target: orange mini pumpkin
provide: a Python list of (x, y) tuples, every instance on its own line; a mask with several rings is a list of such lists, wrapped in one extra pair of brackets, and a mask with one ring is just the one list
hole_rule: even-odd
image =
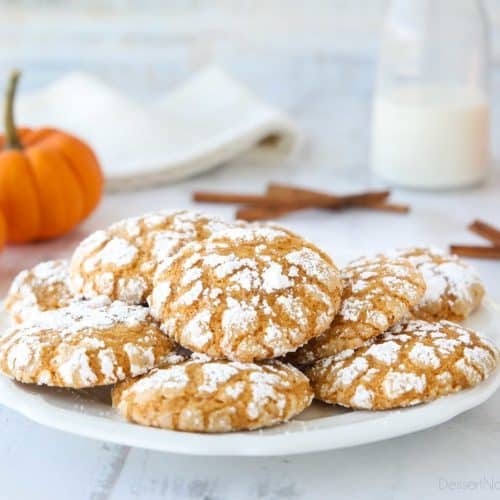
[(0, 212), (0, 251), (2, 250), (6, 242), (7, 236), (7, 227), (6, 223), (5, 218), (2, 212)]
[(70, 134), (52, 128), (28, 129), (16, 129), (14, 122), (14, 99), (20, 72), (13, 72), (7, 88), (5, 112), (5, 136), (0, 135), (0, 205), (6, 218), (8, 242), (20, 243), (57, 237), (69, 231), (91, 213), (101, 198), (103, 186), (103, 175), (98, 160), (89, 146)]

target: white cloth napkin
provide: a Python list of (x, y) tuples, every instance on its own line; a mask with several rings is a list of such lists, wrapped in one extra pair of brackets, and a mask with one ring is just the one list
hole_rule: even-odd
[(219, 165), (242, 153), (258, 147), (283, 155), (290, 153), (298, 145), (299, 135), (296, 128), (287, 116), (264, 103), (243, 86), (217, 67), (209, 67), (196, 75), (189, 81), (150, 106), (136, 102), (93, 76), (82, 73), (72, 73), (33, 93), (20, 93), (16, 107), (16, 119), (19, 126), (34, 127), (48, 125), (63, 129), (80, 137), (93, 147), (102, 164), (109, 190), (121, 190), (154, 186), (187, 177)]

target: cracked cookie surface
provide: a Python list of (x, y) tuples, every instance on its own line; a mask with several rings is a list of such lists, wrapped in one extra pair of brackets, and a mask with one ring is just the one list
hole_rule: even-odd
[(65, 307), (40, 313), (31, 320), (9, 329), (0, 339), (0, 372), (20, 382), (62, 387), (80, 388), (111, 384), (130, 376), (137, 376), (160, 364), (175, 351), (175, 344), (161, 332), (151, 319), (147, 308), (125, 304), (117, 301), (110, 303), (109, 299), (99, 298), (88, 301), (76, 301)]
[(298, 370), (292, 366), (276, 361), (263, 362), (259, 364), (224, 361), (196, 361), (191, 360), (154, 370), (138, 379), (125, 381), (117, 385), (113, 391), (113, 404), (122, 416), (133, 422), (149, 426), (192, 432), (224, 432), (255, 429), (286, 422), (309, 406), (313, 396), (308, 379)]
[(448, 321), (432, 323), (421, 320), (414, 320), (400, 323), (368, 345), (356, 350), (347, 350), (337, 355), (316, 362), (305, 369), (317, 398), (325, 402), (357, 409), (379, 410), (410, 406), (438, 398), (478, 384), (492, 373), (498, 363), (498, 350), (493, 344), (475, 332)]
[(230, 225), (217, 218), (185, 210), (177, 211), (160, 211), (133, 218), (122, 220), (113, 224), (107, 229), (97, 231), (82, 241), (75, 251), (71, 260), (71, 285), (74, 292), (87, 298), (103, 295), (132, 304), (143, 304), (151, 291), (152, 278), (158, 265), (166, 258), (172, 255), (188, 242), (199, 241)]
[(475, 310), (479, 307), (485, 292), (484, 287), (478, 274), (474, 268), (456, 256), (451, 255), (439, 249), (433, 248), (416, 247), (394, 251), (395, 255), (406, 258), (421, 272), (426, 284), (426, 291), (421, 301), (412, 309), (411, 313), (414, 318), (435, 321), (443, 319), (454, 321), (463, 321)]
[(337, 311), (340, 303), (341, 285), (337, 269), (328, 257), (313, 245), (287, 231), (276, 227), (252, 226), (234, 227), (208, 239), (201, 244), (193, 243), (186, 246), (177, 254), (158, 268), (152, 293), (149, 300), (152, 314), (161, 324), (164, 332), (186, 348), (217, 358), (225, 358), (241, 361), (252, 361), (277, 357), (295, 349), (325, 330)]
[(21, 323), (28, 320), (40, 312), (67, 306), (74, 298), (69, 286), (69, 264), (67, 260), (53, 260), (40, 263), (31, 269), (21, 271), (14, 279), (8, 292), (5, 303), (5, 309), (10, 313), (12, 320), (16, 323)]
[(341, 270), (341, 274), (344, 286), (340, 311), (326, 331), (287, 357), (292, 363), (307, 364), (335, 354), (347, 349), (354, 349), (361, 346), (370, 339), (381, 334), (407, 315), (412, 307), (420, 301), (425, 290), (425, 285), (421, 275), (407, 259), (379, 256), (371, 258), (364, 258), (354, 261)]

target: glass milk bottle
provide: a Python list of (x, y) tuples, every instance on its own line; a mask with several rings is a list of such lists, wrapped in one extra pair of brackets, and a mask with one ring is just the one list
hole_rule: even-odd
[(393, 185), (429, 189), (457, 188), (477, 184), (485, 178), (490, 159), (489, 140), (489, 64), (486, 20), (481, 2), (473, 0), (393, 0), (387, 16), (380, 51), (372, 124), (372, 168), (376, 175)]

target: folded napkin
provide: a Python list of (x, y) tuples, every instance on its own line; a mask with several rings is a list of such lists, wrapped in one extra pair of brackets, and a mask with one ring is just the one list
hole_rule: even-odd
[(298, 142), (298, 132), (287, 116), (264, 103), (242, 85), (231, 78), (219, 68), (210, 67), (150, 106), (137, 102), (90, 75), (82, 73), (72, 73), (33, 93), (20, 93), (16, 107), (16, 118), (19, 125), (32, 127), (48, 125), (64, 129), (87, 141), (96, 151), (104, 170), (109, 190), (121, 190), (154, 186), (196, 174), (221, 164), (242, 153), (258, 147), (280, 154), (287, 154), (295, 148)]

